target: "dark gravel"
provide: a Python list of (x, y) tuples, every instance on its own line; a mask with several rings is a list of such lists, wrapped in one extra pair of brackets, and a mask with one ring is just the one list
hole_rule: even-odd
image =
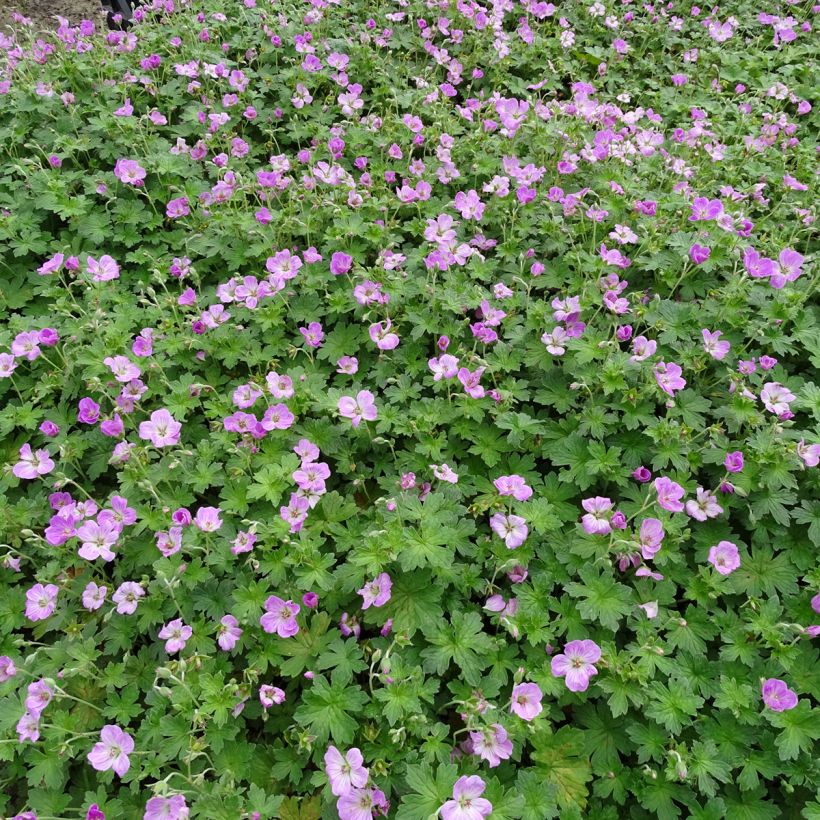
[(38, 31), (56, 29), (58, 25), (57, 15), (67, 18), (72, 25), (77, 25), (82, 19), (92, 19), (99, 27), (104, 27), (105, 19), (100, 0), (0, 0), (0, 28), (7, 27), (16, 30), (27, 28), (13, 21), (12, 14), (16, 12), (30, 18), (32, 22), (31, 30)]

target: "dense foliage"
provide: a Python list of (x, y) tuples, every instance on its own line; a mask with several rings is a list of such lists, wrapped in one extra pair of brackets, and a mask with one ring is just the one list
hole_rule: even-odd
[(817, 82), (810, 3), (730, 4), (710, 10), (684, 4), (400, 1), (390, 3), (153, 0), (128, 32), (99, 32), (91, 22), (41, 35), (23, 25), (0, 41), (0, 402), (0, 814), (25, 818), (294, 818), (494, 820), (820, 817), (819, 505), (820, 404), (815, 221), (817, 113), (807, 99)]

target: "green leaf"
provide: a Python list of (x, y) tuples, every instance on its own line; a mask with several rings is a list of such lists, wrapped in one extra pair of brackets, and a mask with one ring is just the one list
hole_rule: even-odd
[(336, 744), (349, 744), (353, 741), (358, 723), (351, 715), (361, 712), (367, 700), (367, 696), (358, 685), (348, 686), (335, 679), (330, 683), (322, 676), (316, 676), (311, 689), (303, 693), (300, 705), (293, 716), (300, 725), (309, 727), (316, 736), (318, 743), (324, 744), (331, 736)]

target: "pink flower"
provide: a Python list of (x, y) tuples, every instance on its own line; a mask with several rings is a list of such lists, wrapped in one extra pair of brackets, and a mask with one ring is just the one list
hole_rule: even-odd
[(281, 688), (266, 684), (260, 686), (259, 694), (259, 698), (263, 708), (267, 709), (275, 705), (279, 705), (284, 702), (286, 698), (286, 694)]
[(760, 395), (761, 400), (768, 411), (778, 416), (780, 416), (790, 411), (789, 403), (795, 400), (795, 395), (785, 387), (779, 383), (774, 382), (765, 384)]
[(446, 801), (439, 809), (442, 820), (482, 820), (492, 812), (492, 804), (487, 800), (481, 797), (486, 787), (485, 782), (477, 775), (459, 777), (454, 785), (451, 800)]
[(685, 387), (687, 382), (681, 377), (682, 371), (681, 367), (675, 363), (666, 363), (662, 361), (656, 364), (654, 370), (656, 381), (660, 388), (670, 396), (674, 397), (675, 393)]
[(144, 597), (145, 593), (140, 584), (128, 581), (121, 584), (114, 593), (112, 597), (113, 602), (117, 604), (117, 613), (130, 615), (135, 612), (140, 598)]
[(470, 189), (467, 193), (463, 192), (458, 192), (455, 196), (454, 201), (454, 205), (464, 219), (480, 221), (484, 213), (485, 207), (477, 193), (474, 189)]
[(705, 351), (716, 360), (723, 360), (731, 348), (731, 344), (727, 341), (719, 341), (722, 331), (716, 331), (712, 332), (706, 329), (701, 330)]
[(389, 804), (383, 792), (374, 788), (367, 788), (363, 789), (352, 789), (346, 794), (338, 799), (336, 806), (339, 820), (370, 820), (375, 816), (386, 816)]
[(655, 354), (657, 347), (657, 342), (649, 339), (641, 335), (634, 338), (632, 344), (633, 355), (629, 357), (631, 362), (638, 362), (643, 361)]
[(130, 762), (128, 755), (134, 748), (133, 738), (116, 725), (108, 724), (101, 729), (100, 736), (100, 742), (94, 745), (87, 757), (93, 768), (98, 771), (106, 771), (112, 768), (116, 774), (121, 777), (130, 769)]
[(477, 755), (482, 759), (487, 760), (490, 768), (498, 767), (502, 760), (509, 759), (513, 750), (513, 743), (509, 740), (507, 731), (497, 722), (480, 731), (474, 731), (469, 733), (473, 754)]
[(525, 518), (515, 515), (506, 515), (502, 513), (495, 513), (490, 520), (490, 525), (492, 529), (505, 543), (508, 549), (514, 549), (522, 545), (528, 537), (528, 529)]
[(525, 501), (532, 496), (533, 491), (526, 483), (524, 478), (519, 475), (511, 475), (509, 476), (502, 476), (494, 481), (494, 485), (501, 496), (512, 496), (519, 501)]
[(436, 358), (432, 358), (428, 360), (428, 365), (434, 376), (434, 381), (439, 381), (443, 378), (450, 379), (456, 376), (458, 372), (458, 358), (449, 354), (445, 354)]
[(189, 813), (185, 798), (182, 794), (178, 794), (167, 797), (157, 796), (150, 799), (146, 804), (143, 820), (187, 820)]
[(820, 444), (806, 445), (802, 438), (798, 443), (796, 449), (797, 454), (804, 463), (806, 467), (816, 467), (820, 462)]
[(233, 649), (244, 631), (238, 625), (237, 619), (233, 616), (229, 614), (222, 617), (217, 632), (217, 643), (223, 651), (229, 651)]
[(107, 595), (108, 589), (106, 586), (99, 586), (93, 581), (87, 584), (83, 591), (81, 600), (84, 608), (90, 611), (94, 611), (100, 608), (104, 602)]
[(114, 174), (123, 184), (132, 184), (137, 186), (141, 186), (146, 176), (146, 170), (141, 167), (137, 161), (126, 159), (120, 159), (115, 163)]
[(566, 345), (570, 337), (562, 327), (556, 327), (550, 332), (546, 332), (542, 335), (540, 340), (546, 347), (547, 351), (553, 355), (563, 355), (566, 351)]
[(357, 748), (353, 748), (343, 755), (335, 746), (330, 745), (324, 755), (325, 771), (330, 783), (332, 793), (337, 797), (347, 795), (351, 790), (363, 788), (367, 784), (368, 778), (368, 771), (363, 765), (363, 757), (361, 751)]
[(31, 621), (39, 621), (47, 618), (56, 610), (57, 597), (59, 590), (57, 586), (53, 584), (44, 585), (38, 582), (26, 592), (26, 601), (25, 616)]
[(458, 474), (445, 463), (440, 465), (430, 465), (434, 475), (438, 480), (453, 484), (458, 483)]
[(610, 517), (609, 513), (613, 506), (613, 502), (609, 498), (603, 497), (595, 497), (582, 500), (582, 506), (587, 512), (582, 518), (582, 525), (585, 532), (589, 534), (594, 534), (605, 535), (611, 533)]
[(83, 543), (78, 551), (79, 556), (91, 562), (101, 557), (105, 562), (112, 561), (116, 555), (111, 551), (111, 547), (116, 544), (123, 527), (112, 520), (107, 520), (100, 516), (97, 521), (86, 521), (77, 529), (77, 535)]
[(139, 437), (144, 440), (150, 440), (155, 447), (173, 446), (179, 443), (180, 433), (182, 425), (174, 419), (168, 410), (162, 409), (152, 412), (150, 419), (139, 424)]
[(597, 674), (597, 669), (592, 665), (601, 659), (601, 649), (593, 640), (576, 640), (568, 643), (564, 648), (564, 653), (554, 656), (551, 662), (551, 672), (556, 677), (564, 677), (567, 688), (573, 692), (581, 692), (587, 690), (590, 678)]
[(190, 205), (187, 197), (179, 197), (169, 201), (166, 206), (166, 216), (171, 219), (177, 219), (190, 215)]
[(305, 340), (308, 347), (315, 348), (320, 347), (325, 337), (324, 332), (320, 323), (315, 321), (310, 323), (305, 327), (300, 327), (299, 330)]
[(127, 383), (141, 376), (141, 369), (130, 361), (126, 356), (117, 356), (115, 357), (106, 357), (102, 362), (109, 367), (117, 381), (123, 383)]
[(330, 270), (333, 275), (343, 275), (347, 273), (351, 270), (353, 259), (350, 255), (342, 252), (334, 252), (332, 255), (330, 265)]
[(293, 381), (291, 377), (286, 375), (280, 375), (274, 371), (267, 374), (266, 379), (267, 386), (269, 391), (274, 398), (281, 399), (286, 399), (291, 398), (294, 394)]
[(49, 473), (54, 469), (55, 465), (47, 449), (40, 449), (33, 452), (29, 443), (25, 443), (19, 450), (19, 461), (13, 466), (12, 471), (15, 476), (22, 479), (30, 480)]
[(33, 361), (41, 355), (41, 351), (39, 347), (40, 342), (39, 335), (35, 332), (22, 332), (16, 335), (11, 345), (11, 349), (13, 356), (20, 358), (24, 358), (29, 361)]
[(689, 256), (694, 265), (700, 265), (708, 259), (711, 253), (711, 249), (707, 246), (703, 246), (694, 242), (689, 251)]
[(184, 624), (181, 618), (177, 618), (164, 625), (158, 634), (159, 638), (166, 641), (165, 648), (166, 652), (172, 654), (183, 650), (187, 641), (192, 635), (192, 628)]
[(543, 709), (541, 702), (543, 694), (537, 684), (531, 683), (519, 683), (512, 689), (510, 711), (524, 720), (531, 721), (541, 713)]
[(276, 596), (270, 596), (265, 602), (264, 607), (266, 611), (260, 618), (260, 624), (266, 633), (276, 633), (279, 637), (286, 638), (294, 636), (299, 632), (299, 628), (296, 617), (300, 610), (300, 606), (291, 600), (286, 601)]
[(193, 519), (193, 523), (201, 532), (214, 532), (219, 530), (223, 523), (220, 517), (220, 509), (213, 507), (199, 507)]
[(744, 461), (743, 454), (741, 451), (727, 452), (724, 462), (724, 466), (728, 472), (734, 473), (738, 473), (742, 471), (744, 466)]
[(685, 507), (687, 514), (699, 521), (704, 521), (722, 514), (723, 510), (718, 504), (716, 499), (713, 493), (698, 486), (696, 493), (696, 499), (690, 500), (686, 502)]
[(12, 660), (9, 656), (4, 655), (0, 657), (0, 683), (3, 683), (9, 680), (15, 676), (17, 672), (16, 668)]
[(390, 319), (370, 325), (369, 330), (370, 339), (375, 342), (378, 349), (383, 350), (391, 350), (395, 348), (399, 345), (400, 340), (397, 334), (391, 330), (392, 324)]
[(649, 560), (653, 559), (661, 547), (665, 533), (661, 521), (654, 518), (647, 518), (641, 524), (639, 536), (639, 541), (641, 548), (641, 553), (644, 559)]
[(721, 541), (716, 545), (711, 547), (709, 551), (708, 560), (715, 568), (718, 573), (722, 575), (726, 575), (730, 574), (740, 566), (740, 558), (738, 548), (734, 543), (727, 541)]
[(692, 211), (689, 221), (697, 221), (714, 220), (723, 213), (723, 204), (719, 199), (709, 200), (704, 197), (696, 197), (691, 205)]
[(762, 683), (762, 696), (765, 706), (772, 710), (777, 712), (786, 711), (795, 708), (798, 702), (798, 697), (796, 693), (788, 687), (786, 683), (779, 679), (770, 678)]
[(374, 396), (369, 390), (362, 390), (357, 393), (355, 398), (347, 396), (341, 397), (338, 402), (338, 410), (341, 416), (347, 418), (351, 419), (353, 427), (358, 427), (362, 420), (369, 421), (375, 420), (377, 416), (377, 409), (375, 405)]
[(99, 418), (100, 409), (100, 405), (95, 402), (89, 397), (83, 397), (78, 403), (78, 413), (77, 418), (79, 422), (91, 425), (96, 424)]
[(27, 690), (27, 696), (25, 700), (25, 705), (27, 712), (39, 719), (45, 709), (53, 698), (54, 692), (45, 680), (41, 679), (28, 685)]
[(363, 588), (356, 592), (363, 597), (362, 609), (366, 609), (371, 606), (380, 607), (389, 601), (391, 596), (392, 582), (390, 576), (384, 572), (377, 576), (374, 580), (366, 583)]
[(685, 494), (684, 488), (680, 485), (666, 477), (661, 477), (655, 480), (654, 485), (658, 495), (658, 503), (662, 508), (672, 512), (680, 512), (684, 510), (684, 505), (681, 500)]

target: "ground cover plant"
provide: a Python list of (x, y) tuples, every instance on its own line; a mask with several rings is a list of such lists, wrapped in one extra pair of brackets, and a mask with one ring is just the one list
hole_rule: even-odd
[(365, 819), (736, 818), (820, 817), (819, 502), (820, 405), (815, 226), (817, 114), (809, 96), (817, 84), (811, 3), (682, 4), (495, 2), (153, 1), (128, 31), (96, 31), (92, 23), (0, 37), (0, 402), (0, 815), (21, 818), (320, 818)]

